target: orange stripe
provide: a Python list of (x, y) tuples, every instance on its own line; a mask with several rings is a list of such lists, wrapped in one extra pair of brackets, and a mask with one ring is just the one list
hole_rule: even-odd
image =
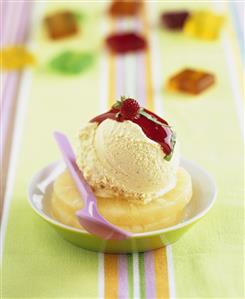
[(148, 109), (153, 111), (154, 110), (153, 95), (152, 79), (151, 72), (151, 63), (150, 50), (147, 50), (145, 57), (146, 62), (146, 84), (147, 90), (146, 99), (147, 107)]
[[(168, 272), (167, 265), (167, 260), (166, 249), (165, 247), (154, 251), (155, 276), (156, 292), (156, 298), (160, 299), (165, 298), (169, 298)], [(146, 100), (147, 106), (150, 110), (154, 110), (154, 104), (153, 85), (152, 80), (151, 61), (151, 57), (150, 48), (148, 48), (146, 52), (145, 58), (146, 68), (146, 74), (147, 94), (147, 98)], [(144, 6), (142, 17), (143, 19), (144, 29), (144, 33), (147, 40), (149, 41), (149, 28), (146, 14), (146, 10)]]
[(115, 99), (115, 55), (111, 54), (109, 54), (109, 79), (108, 77), (109, 81), (108, 100), (108, 104), (109, 108), (115, 103), (117, 99)]
[(105, 299), (114, 299), (118, 298), (118, 255), (106, 254), (104, 256), (104, 275), (105, 279), (104, 284), (104, 295)]
[(154, 251), (155, 272), (156, 294), (156, 298), (161, 299), (165, 298), (169, 298), (169, 290), (168, 279), (167, 260), (166, 251), (165, 247)]
[[(109, 69), (108, 84), (108, 105), (110, 109), (113, 104), (114, 104), (116, 100), (115, 97), (116, 91), (115, 93), (116, 84), (115, 79), (116, 75), (115, 70), (115, 64), (116, 56), (110, 52), (109, 51), (108, 64)], [(114, 18), (110, 18), (110, 28), (112, 32), (115, 30), (115, 22)]]

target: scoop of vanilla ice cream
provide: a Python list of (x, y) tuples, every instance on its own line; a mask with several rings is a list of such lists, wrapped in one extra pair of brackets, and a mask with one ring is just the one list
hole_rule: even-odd
[(141, 200), (146, 203), (174, 188), (176, 183), (176, 174), (179, 163), (179, 159), (178, 146), (175, 146), (174, 152), (170, 162), (164, 159), (165, 155), (160, 145), (146, 136), (140, 126), (130, 121), (118, 122), (114, 120), (108, 119), (100, 123), (90, 123), (79, 132), (79, 142), (77, 154), (77, 161), (78, 165), (83, 172), (88, 182), (92, 187), (97, 196), (106, 197), (121, 196), (130, 199), (136, 199)]

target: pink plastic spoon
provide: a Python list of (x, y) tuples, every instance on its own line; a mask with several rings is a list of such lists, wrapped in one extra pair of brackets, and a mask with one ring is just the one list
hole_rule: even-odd
[(65, 162), (69, 171), (84, 202), (84, 208), (76, 212), (76, 215), (80, 223), (87, 231), (104, 239), (115, 239), (120, 240), (128, 238), (133, 234), (123, 230), (116, 226), (110, 223), (101, 216), (98, 211), (97, 206), (96, 199), (91, 188), (85, 179), (82, 173), (76, 164), (76, 160), (75, 155), (71, 146), (68, 140), (64, 134), (55, 131), (54, 136), (59, 147), (61, 151)]

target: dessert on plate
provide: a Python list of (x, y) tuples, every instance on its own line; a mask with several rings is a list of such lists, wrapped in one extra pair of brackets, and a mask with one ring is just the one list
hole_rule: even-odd
[[(122, 97), (120, 101), (117, 101), (109, 111), (93, 118), (79, 133), (77, 152), (77, 164), (95, 194), (99, 211), (104, 218), (115, 225), (131, 232), (138, 233), (156, 230), (175, 225), (181, 221), (186, 207), (192, 196), (192, 185), (191, 178), (187, 171), (179, 166), (179, 146), (174, 132), (171, 126), (163, 119), (147, 109), (140, 107), (136, 100)], [(52, 213), (54, 218), (66, 225), (81, 228), (80, 224), (77, 219), (75, 213), (83, 207), (83, 202), (68, 171), (66, 170), (54, 181), (52, 199)]]

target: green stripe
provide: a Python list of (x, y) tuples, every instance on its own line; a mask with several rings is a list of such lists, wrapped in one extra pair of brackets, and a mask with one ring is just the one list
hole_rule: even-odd
[(145, 277), (144, 260), (144, 253), (139, 253), (139, 265), (140, 281), (140, 298), (145, 298)]
[(133, 298), (133, 258), (132, 254), (128, 254), (128, 291), (129, 299)]

